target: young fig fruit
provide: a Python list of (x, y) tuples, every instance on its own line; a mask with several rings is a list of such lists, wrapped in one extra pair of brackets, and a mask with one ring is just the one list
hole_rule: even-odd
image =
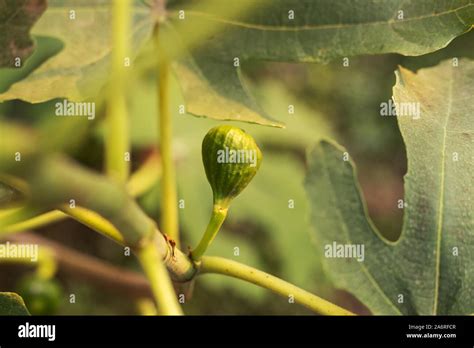
[(206, 135), (203, 140), (202, 147), (202, 158), (207, 178), (212, 188), (214, 205), (210, 220), (202, 238), (197, 247), (190, 252), (190, 256), (195, 262), (199, 262), (209, 246), (219, 231), (226, 217), (230, 203), (238, 194), (243, 191), (253, 178), (259, 169), (262, 159), (262, 154), (253, 138), (242, 129), (232, 126), (223, 125), (211, 129)]
[(224, 209), (228, 208), (231, 200), (241, 193), (254, 177), (260, 167), (262, 159), (262, 154), (254, 139), (242, 129), (233, 126), (225, 125), (212, 128), (206, 135), (203, 140), (202, 147), (202, 158), (207, 178), (213, 191), (214, 206)]

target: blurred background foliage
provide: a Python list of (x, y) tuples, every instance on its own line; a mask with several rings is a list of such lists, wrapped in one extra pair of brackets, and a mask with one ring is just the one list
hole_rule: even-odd
[[(406, 170), (404, 146), (394, 117), (380, 117), (380, 103), (390, 100), (395, 79), (394, 70), (400, 65), (413, 69), (434, 65), (444, 58), (466, 56), (474, 58), (474, 31), (456, 39), (445, 49), (420, 57), (405, 57), (394, 55), (351, 57), (346, 68), (340, 60), (327, 65), (250, 62), (243, 63), (243, 75), (248, 87), (268, 114), (287, 125), (286, 130), (232, 122), (254, 136), (264, 153), (263, 165), (255, 179), (231, 207), (228, 219), (208, 254), (228, 257), (272, 273), (361, 314), (367, 312), (354, 298), (333, 288), (327, 279), (319, 261), (323, 246), (314, 245), (310, 232), (308, 205), (302, 183), (305, 175), (305, 152), (319, 137), (333, 138), (346, 147), (358, 166), (359, 177), (372, 219), (384, 235), (395, 240), (401, 228), (402, 212), (397, 206), (397, 200), (403, 197), (403, 176)], [(174, 147), (177, 165), (178, 199), (184, 200), (184, 208), (179, 210), (183, 246), (195, 245), (206, 227), (212, 206), (212, 196), (201, 162), (201, 141), (208, 130), (221, 122), (179, 113), (179, 106), (184, 104), (177, 81), (173, 81), (171, 108), (174, 115)], [(255, 286), (217, 275), (206, 275), (196, 280), (194, 296), (183, 306), (187, 314), (310, 314), (306, 310)], [(88, 167), (101, 170), (103, 158), (102, 126), (103, 112), (98, 97), (99, 113), (95, 121), (68, 119), (50, 122), (55, 101), (33, 105), (18, 100), (0, 104), (0, 120), (16, 121), (41, 130), (46, 138), (71, 137), (71, 142), (81, 144), (71, 148), (70, 154)], [(158, 132), (155, 71), (148, 52), (138, 57), (129, 90), (129, 99), (134, 166), (155, 146)], [(139, 267), (133, 257), (125, 257), (122, 248), (72, 221), (64, 221), (39, 229), (39, 233), (88, 254), (95, 255), (118, 266), (138, 271)], [(89, 284), (74, 279), (74, 274), (58, 273), (66, 294), (76, 294), (76, 304), (71, 304), (65, 299), (57, 314), (136, 314), (133, 302)], [(0, 69), (0, 91), (4, 91), (13, 83), (28, 75), (37, 66), (62, 49), (57, 39), (37, 38), (38, 48), (23, 69)], [(0, 265), (0, 282), (2, 291), (14, 290), (19, 277), (27, 271), (25, 266)], [(159, 219), (159, 184), (155, 186), (138, 201), (149, 215)], [(60, 122), (75, 122), (68, 132), (51, 132)], [(288, 105), (294, 105), (294, 114), (288, 114)], [(289, 208), (290, 200), (294, 201), (294, 209)]]

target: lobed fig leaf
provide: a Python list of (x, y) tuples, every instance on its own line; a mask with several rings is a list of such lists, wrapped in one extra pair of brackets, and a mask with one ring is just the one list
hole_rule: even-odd
[[(419, 70), (416, 74), (401, 67), (397, 73), (397, 82), (393, 90), (393, 99), (397, 106), (398, 123), (406, 146), (408, 162), (408, 172), (405, 177), (404, 222), (400, 238), (395, 243), (385, 239), (371, 222), (357, 182), (353, 162), (343, 160), (345, 149), (327, 142), (320, 142), (309, 155), (309, 171), (306, 181), (306, 188), (312, 204), (312, 222), (317, 236), (317, 247), (323, 251), (335, 244), (344, 248), (364, 247), (362, 258), (354, 258), (341, 252), (341, 257), (328, 253), (324, 259), (324, 263), (336, 286), (351, 292), (375, 314), (437, 315), (470, 314), (474, 312), (474, 260), (472, 256), (474, 241), (474, 139), (473, 126), (474, 62), (463, 58), (456, 64), (450, 59), (435, 67)], [(411, 115), (400, 113), (407, 102), (419, 107), (420, 113)]]

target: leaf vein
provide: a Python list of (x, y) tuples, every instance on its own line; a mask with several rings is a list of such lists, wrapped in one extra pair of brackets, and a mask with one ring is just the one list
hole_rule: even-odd
[[(292, 26), (291, 27), (285, 26), (275, 26), (250, 23), (229, 19), (225, 19), (199, 11), (187, 11), (188, 14), (198, 17), (202, 17), (212, 21), (215, 21), (227, 24), (255, 30), (288, 32), (295, 31), (328, 30), (326, 29), (338, 29), (362, 26), (379, 25), (384, 24), (391, 25), (396, 23), (398, 24), (413, 21), (439, 17), (445, 15), (450, 14), (454, 12), (458, 17), (460, 15), (456, 12), (472, 6), (474, 5), (470, 2), (469, 4), (450, 10), (407, 18), (402, 20), (394, 19), (393, 18), (386, 21), (377, 21), (357, 23), (341, 23), (314, 25)], [(171, 11), (169, 12), (173, 17), (177, 17), (178, 13), (177, 11)]]
[(435, 289), (433, 309), (433, 314), (436, 315), (438, 310), (439, 291), (440, 281), (441, 252), (442, 229), (444, 214), (443, 215), (444, 206), (445, 184), (446, 151), (447, 128), (449, 119), (451, 115), (452, 111), (453, 85), (453, 69), (451, 69), (451, 73), (449, 85), (447, 113), (445, 123), (443, 127), (443, 138), (441, 158), (440, 185), (440, 197), (438, 209), (437, 234), (436, 249)]

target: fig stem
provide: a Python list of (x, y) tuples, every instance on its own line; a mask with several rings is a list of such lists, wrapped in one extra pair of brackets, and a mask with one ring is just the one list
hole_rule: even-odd
[(170, 110), (170, 85), (169, 81), (170, 77), (170, 64), (164, 48), (160, 42), (159, 25), (155, 26), (155, 41), (158, 54), (158, 87), (159, 133), (159, 149), (161, 156), (162, 170), (161, 193), (162, 191), (161, 202), (161, 227), (162, 231), (175, 241), (177, 247), (179, 248), (179, 241), (178, 208), (176, 182), (175, 167), (173, 159), (173, 150), (172, 146), (173, 136), (173, 131), (172, 116)]
[(127, 68), (124, 63), (125, 58), (130, 55), (130, 47), (129, 36), (131, 23), (131, 19), (130, 15), (132, 2), (129, 0), (115, 0), (112, 8), (113, 22), (112, 38), (113, 44), (110, 82), (107, 87), (106, 118), (107, 125), (105, 139), (105, 168), (108, 176), (113, 178), (119, 182), (125, 183), (128, 178), (130, 170), (130, 162), (126, 160), (126, 154), (130, 155), (129, 121), (126, 102), (127, 86)]
[(291, 299), (317, 313), (325, 315), (353, 315), (355, 314), (326, 300), (281, 279), (262, 271), (235, 261), (220, 257), (208, 256), (204, 256), (200, 263), (200, 274), (211, 273), (226, 275), (232, 277), (246, 281), (270, 290), (288, 299)]
[(219, 231), (222, 225), (225, 220), (227, 215), (228, 209), (227, 207), (223, 207), (219, 205), (214, 205), (212, 214), (209, 222), (205, 232), (201, 240), (198, 245), (195, 249), (191, 251), (191, 258), (196, 262), (200, 261), (207, 249), (212, 242)]

